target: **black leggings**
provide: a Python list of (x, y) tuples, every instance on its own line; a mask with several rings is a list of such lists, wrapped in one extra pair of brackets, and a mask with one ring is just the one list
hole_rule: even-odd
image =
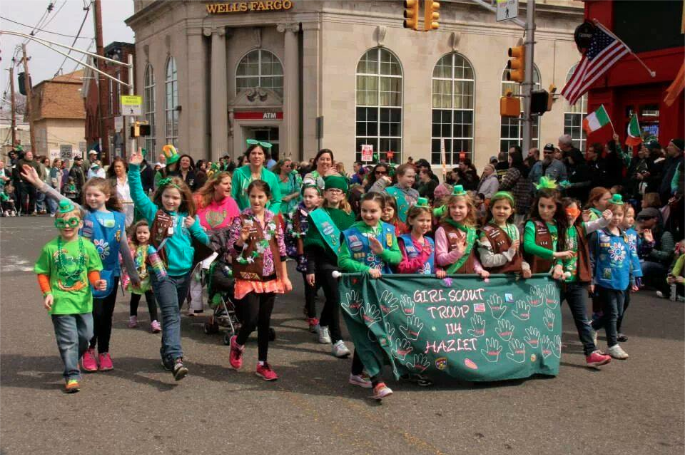
[(319, 287), (318, 283), (311, 287), (307, 282), (306, 275), (307, 274), (303, 272), (302, 274), (304, 286), (305, 300), (305, 308), (307, 312), (307, 318), (316, 318), (317, 315), (316, 310), (316, 299), (318, 288)]
[(329, 328), (331, 340), (333, 344), (342, 339), (340, 324), (340, 301), (338, 280), (332, 276), (334, 269), (326, 269), (316, 271), (316, 281), (317, 285), (323, 288), (324, 294), (326, 300), (321, 315), (320, 322), (320, 326)]
[(115, 306), (118, 288), (119, 277), (114, 277), (113, 290), (107, 297), (99, 299), (93, 299), (93, 315), (94, 335), (90, 342), (90, 348), (98, 347), (98, 353), (102, 354), (109, 352), (109, 344), (111, 336), (113, 311)]
[[(153, 290), (149, 290), (145, 292), (145, 296), (151, 321), (158, 321), (158, 314), (156, 302)], [(133, 293), (131, 294), (130, 309), (130, 316), (137, 316), (138, 308), (142, 295)]]
[(244, 345), (252, 332), (256, 329), (258, 330), (258, 360), (266, 363), (268, 350), (270, 321), (275, 299), (275, 293), (257, 293), (251, 292), (244, 297), (240, 302), (242, 318), (242, 325), (235, 341), (240, 345)]
[[(351, 373), (356, 376), (363, 374), (364, 366), (355, 349), (355, 351), (353, 355)], [(370, 378), (373, 386), (375, 387), (379, 382), (383, 382), (382, 376), (379, 372), (379, 374)]]
[(32, 184), (26, 183), (20, 183), (17, 187), (17, 192), (19, 196), (20, 207), (23, 213), (21, 214), (31, 214), (35, 212), (36, 207), (35, 207), (37, 194), (36, 193), (36, 188)]

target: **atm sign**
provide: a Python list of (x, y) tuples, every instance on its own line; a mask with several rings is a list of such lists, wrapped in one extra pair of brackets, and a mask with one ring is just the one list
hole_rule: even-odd
[(234, 112), (234, 118), (238, 120), (283, 120), (283, 112)]

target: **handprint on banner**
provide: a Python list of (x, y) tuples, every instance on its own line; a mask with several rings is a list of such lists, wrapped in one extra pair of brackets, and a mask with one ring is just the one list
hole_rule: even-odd
[(509, 348), (510, 352), (507, 354), (507, 358), (517, 363), (523, 363), (525, 360), (525, 346), (519, 339), (515, 339), (509, 342)]
[(487, 303), (491, 311), (493, 318), (500, 319), (506, 311), (507, 307), (504, 304), (501, 298), (497, 295), (493, 295), (488, 299)]
[(522, 300), (516, 301), (516, 309), (512, 313), (516, 318), (522, 321), (526, 321), (530, 319), (530, 305), (526, 302)]
[(526, 300), (532, 307), (537, 307), (543, 304), (543, 298), (541, 289), (537, 286), (530, 287), (530, 293)]
[(534, 327), (530, 327), (525, 329), (526, 337), (525, 335), (524, 340), (531, 348), (536, 349), (539, 347), (540, 332), (538, 328)]
[(425, 354), (413, 354), (413, 361), (409, 360), (405, 365), (409, 368), (413, 369), (420, 372), (424, 372), (430, 365), (428, 358)]
[(399, 328), (400, 332), (407, 338), (411, 340), (416, 341), (418, 338), (421, 331), (424, 326), (424, 324), (419, 317), (415, 316), (408, 316), (407, 319), (406, 325), (401, 325)]
[(362, 316), (363, 320), (368, 327), (370, 327), (374, 324), (381, 320), (381, 312), (377, 307), (373, 306), (367, 302), (363, 306), (362, 312)]
[(541, 352), (544, 359), (546, 359), (552, 355), (552, 350), (550, 345), (551, 341), (548, 335), (543, 335), (540, 339)]
[(413, 315), (414, 313), (415, 303), (409, 296), (405, 295), (403, 295), (400, 302), (404, 313), (406, 316)]
[(545, 288), (545, 303), (551, 308), (555, 308), (559, 305), (558, 290), (555, 284), (548, 284)]
[(481, 349), (481, 353), (486, 360), (493, 363), (498, 362), (500, 354), (502, 350), (502, 347), (497, 339), (493, 338), (488, 338), (486, 341), (486, 349)]
[(555, 320), (555, 316), (554, 312), (550, 309), (546, 308), (544, 312), (543, 323), (544, 321), (545, 325), (549, 331), (553, 331), (554, 329)]
[(362, 304), (361, 297), (357, 291), (352, 290), (352, 291), (345, 293), (345, 300), (341, 304), (347, 312), (349, 314), (352, 316), (357, 316), (361, 309)]
[(510, 341), (513, 335), (515, 328), (511, 322), (507, 320), (498, 320), (498, 326), (495, 330), (501, 339), (505, 341)]
[(387, 339), (391, 342), (393, 341), (395, 332), (395, 329), (393, 325), (386, 321), (384, 324), (385, 326), (385, 330), (387, 335)]
[(471, 316), (470, 321), (472, 329), (470, 329), (467, 331), (471, 336), (476, 337), (480, 337), (484, 336), (485, 332), (485, 321), (480, 315), (476, 315), (472, 317)]
[(552, 352), (557, 358), (561, 358), (561, 348), (562, 344), (560, 335), (555, 335), (552, 341), (550, 342), (551, 344), (550, 349), (551, 347)]
[(389, 290), (384, 290), (379, 301), (379, 305), (382, 312), (386, 315), (388, 315), (395, 311), (399, 309), (398, 300)]
[(393, 355), (398, 359), (404, 362), (407, 355), (413, 351), (413, 348), (410, 341), (406, 339), (397, 338), (395, 344), (395, 349)]

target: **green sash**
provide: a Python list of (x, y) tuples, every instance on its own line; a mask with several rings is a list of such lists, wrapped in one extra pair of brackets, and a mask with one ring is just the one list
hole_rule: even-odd
[(398, 211), (398, 218), (404, 223), (406, 223), (407, 215), (409, 208), (409, 204), (405, 197), (404, 193), (395, 187), (390, 187), (385, 189), (386, 193), (392, 196), (396, 199), (397, 203)]
[(466, 245), (464, 253), (459, 260), (450, 266), (446, 270), (447, 274), (453, 274), (462, 267), (469, 257), (475, 243), (476, 237), (476, 229), (466, 227), (450, 219), (445, 221), (452, 226), (462, 231), (466, 231)]
[(328, 213), (324, 209), (320, 208), (311, 212), (310, 215), (315, 226), (323, 239), (337, 257), (339, 254), (341, 230), (335, 225)]

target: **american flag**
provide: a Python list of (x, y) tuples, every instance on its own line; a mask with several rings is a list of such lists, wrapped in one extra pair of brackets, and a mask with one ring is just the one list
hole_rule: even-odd
[(632, 51), (620, 40), (608, 33), (604, 27), (598, 24), (593, 34), (590, 45), (574, 72), (571, 78), (564, 87), (561, 93), (569, 102), (572, 105), (587, 92), (591, 85), (622, 57)]

